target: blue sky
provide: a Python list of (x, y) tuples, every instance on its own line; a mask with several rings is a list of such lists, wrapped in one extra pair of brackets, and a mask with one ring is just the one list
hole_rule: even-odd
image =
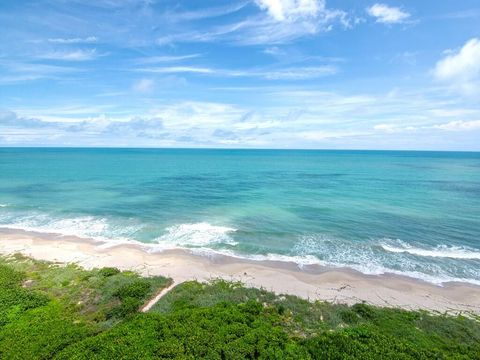
[(0, 146), (80, 146), (282, 148), (465, 150), (480, 150), (480, 2), (476, 0), (388, 0), (379, 2), (358, 0), (241, 0), (237, 1), (101, 0), (0, 1)]

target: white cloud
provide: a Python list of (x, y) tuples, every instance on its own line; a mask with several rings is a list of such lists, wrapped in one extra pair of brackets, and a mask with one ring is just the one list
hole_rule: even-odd
[(479, 89), (480, 77), (480, 39), (476, 38), (471, 38), (459, 51), (449, 51), (447, 56), (439, 61), (434, 68), (433, 73), (436, 79), (450, 84), (466, 93), (474, 93)]
[(284, 69), (277, 71), (269, 71), (262, 73), (250, 73), (250, 75), (258, 75), (266, 79), (271, 80), (302, 80), (316, 78), (329, 75), (333, 75), (337, 72), (337, 68), (333, 66), (319, 66), (315, 67), (291, 68)]
[(153, 83), (155, 82), (151, 79), (144, 78), (137, 81), (133, 84), (132, 88), (135, 92), (146, 93), (152, 91), (155, 83)]
[(98, 38), (94, 36), (88, 36), (90, 37), (82, 38), (51, 38), (47, 40), (48, 42), (60, 44), (69, 44), (90, 43), (96, 43), (98, 40)]
[(378, 124), (373, 127), (373, 130), (391, 134), (398, 133), (425, 130), (429, 131), (433, 130), (454, 131), (471, 131), (480, 129), (480, 120), (455, 120), (447, 123), (437, 124), (427, 124), (415, 126), (405, 126), (398, 123), (382, 123)]
[(284, 68), (273, 70), (268, 69), (264, 70), (255, 69), (239, 70), (220, 69), (185, 66), (159, 67), (145, 68), (137, 69), (137, 71), (145, 72), (166, 74), (185, 73), (210, 74), (210, 75), (228, 77), (249, 77), (262, 78), (268, 80), (302, 80), (315, 78), (332, 75), (338, 72), (337, 66), (329, 65), (325, 65), (323, 66), (299, 67)]
[(219, 17), (233, 13), (234, 13), (244, 8), (250, 2), (246, 1), (243, 1), (238, 3), (229, 4), (225, 6), (213, 7), (208, 8), (204, 7), (198, 10), (195, 10), (183, 12), (167, 12), (167, 15), (170, 21), (178, 22), (179, 21), (187, 21), (203, 19), (215, 17)]
[(357, 131), (341, 130), (339, 131), (313, 131), (301, 132), (296, 134), (299, 138), (312, 141), (317, 142), (324, 140), (333, 139), (339, 139), (347, 137), (352, 137), (365, 136), (371, 133), (363, 131)]
[(185, 60), (195, 58), (197, 58), (201, 56), (201, 54), (189, 54), (185, 55), (176, 55), (178, 56), (172, 55), (167, 55), (155, 56), (145, 57), (137, 60), (136, 62), (142, 64), (152, 64), (156, 63), (173, 62)]
[[(251, 107), (245, 104), (213, 102), (159, 100), (147, 107), (125, 111), (122, 105), (116, 102), (109, 107), (86, 107), (79, 104), (56, 108), (46, 106), (35, 109), (15, 109), (22, 115), (5, 117), (2, 124), (0, 111), (0, 131), (20, 143), (28, 141), (18, 134), (32, 130), (47, 136), (59, 134), (61, 140), (55, 140), (54, 145), (67, 140), (76, 145), (88, 143), (97, 146), (104, 144), (123, 146), (240, 146), (330, 148), (338, 147), (373, 148), (400, 149), (478, 149), (478, 132), (480, 128), (480, 109), (462, 108), (440, 89), (430, 94), (423, 89), (413, 92), (403, 92), (399, 90), (394, 94), (342, 94), (306, 88), (302, 89), (283, 85), (263, 88), (254, 87), (247, 91), (256, 91), (256, 100), (263, 105)], [(45, 140), (41, 137), (34, 139), (37, 144)]]
[(377, 3), (372, 6), (366, 9), (367, 12), (370, 16), (375, 17), (377, 22), (387, 24), (403, 23), (406, 19), (410, 17), (410, 14), (396, 7), (391, 7), (387, 5), (379, 3)]
[(456, 120), (458, 121), (452, 121), (447, 123), (434, 126), (435, 128), (448, 131), (464, 131), (475, 130), (480, 129), (480, 120), (465, 121), (461, 120)]
[(84, 50), (78, 49), (79, 50), (67, 51), (57, 51), (40, 55), (39, 58), (52, 60), (73, 61), (85, 61), (92, 60), (100, 56), (95, 49)]
[(33, 81), (41, 79), (50, 79), (61, 78), (66, 79), (70, 76), (81, 71), (82, 70), (72, 67), (33, 63), (24, 63), (16, 61), (14, 62), (6, 62), (0, 63), (6, 70), (4, 74), (0, 76), (0, 83), (15, 83), (29, 81)]
[(236, 41), (240, 44), (245, 45), (272, 44), (279, 44), (286, 43), (301, 37), (314, 35), (320, 32), (329, 32), (337, 21), (345, 27), (351, 27), (352, 21), (345, 11), (326, 8), (326, 0), (256, 0), (256, 4), (263, 10), (267, 11), (267, 16), (263, 16), (243, 22), (238, 30), (243, 30), (241, 38)]
[(325, 8), (325, 0), (256, 0), (256, 2), (261, 9), (267, 10), (271, 17), (278, 21), (290, 21), (305, 17), (316, 17), (319, 11)]
[(398, 133), (408, 131), (414, 131), (418, 130), (418, 128), (414, 126), (403, 126), (398, 124), (386, 123), (382, 123), (374, 126), (374, 130), (392, 134), (394, 133)]
[(169, 74), (180, 73), (197, 73), (204, 74), (213, 73), (214, 71), (213, 69), (207, 68), (187, 66), (172, 66), (170, 67), (158, 67), (139, 69), (137, 70), (139, 71), (155, 73)]
[(229, 104), (209, 102), (184, 101), (183, 102), (160, 106), (152, 111), (152, 114), (156, 117), (165, 119), (165, 122), (172, 127), (182, 127), (195, 125), (202, 126), (207, 126), (210, 124), (224, 124), (239, 118), (245, 111), (238, 107)]
[(339, 10), (327, 8), (324, 0), (256, 0), (257, 6), (263, 11), (259, 14), (234, 22), (206, 28), (204, 31), (189, 31), (170, 34), (157, 38), (156, 43), (161, 46), (170, 45), (177, 42), (185, 42), (189, 43), (198, 42), (225, 41), (240, 45), (247, 45), (284, 44), (305, 36), (311, 36), (321, 32), (330, 31), (337, 22), (345, 27), (349, 27), (357, 21), (352, 21), (346, 12)]

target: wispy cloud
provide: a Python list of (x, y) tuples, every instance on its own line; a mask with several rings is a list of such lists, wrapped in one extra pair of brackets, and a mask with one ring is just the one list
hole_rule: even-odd
[(152, 79), (143, 78), (133, 83), (132, 89), (136, 92), (143, 93), (147, 93), (152, 91), (154, 87), (155, 83)]
[[(16, 6), (3, 6), (0, 18), (5, 30), (0, 33), (0, 105), (14, 111), (14, 115), (0, 115), (0, 133), (3, 138), (8, 134), (8, 144), (51, 144), (139, 146), (237, 146), (294, 147), (457, 148), (478, 149), (480, 109), (478, 98), (480, 93), (479, 40), (475, 36), (475, 10), (453, 2), (439, 8), (431, 4), (378, 0), (363, 3), (320, 0), (236, 0), (229, 2), (134, 0), (40, 0)], [(422, 36), (417, 36), (413, 27), (393, 25), (413, 23), (416, 13), (422, 18)], [(452, 36), (439, 39), (438, 33), (444, 25), (452, 29)], [(439, 55), (436, 63), (430, 56), (435, 52)], [(465, 41), (452, 45), (451, 41), (461, 38)], [(443, 54), (444, 48), (459, 46)], [(382, 31), (377, 24), (388, 25)], [(385, 47), (386, 35), (391, 43)]]
[(17, 128), (35, 128), (48, 126), (48, 123), (45, 122), (36, 118), (24, 117), (19, 116), (14, 112), (0, 109), (0, 126), (7, 126)]
[(85, 50), (81, 49), (66, 51), (56, 51), (38, 55), (38, 58), (43, 59), (53, 60), (70, 61), (88, 61), (93, 60), (101, 56), (105, 56), (107, 54), (100, 54), (94, 49), (89, 49)]
[(94, 43), (98, 42), (98, 38), (94, 36), (88, 36), (90, 37), (80, 38), (49, 38), (47, 41), (51, 43), (60, 44), (87, 44)]
[(173, 62), (177, 62), (190, 59), (201, 57), (203, 55), (197, 53), (197, 54), (175, 55), (167, 55), (153, 56), (143, 57), (136, 60), (136, 63), (143, 64), (152, 64), (156, 63)]
[(298, 68), (288, 68), (276, 71), (269, 71), (257, 73), (253, 73), (257, 75), (271, 80), (302, 80), (316, 78), (334, 74), (338, 72), (337, 68), (334, 66), (327, 65), (325, 66), (306, 67)]
[[(9, 114), (6, 119), (0, 121), (2, 133), (9, 133), (9, 143), (28, 142), (26, 133), (33, 129), (56, 141), (73, 141), (78, 144), (84, 141), (90, 145), (113, 144), (131, 144), (149, 146), (218, 146), (295, 147), (300, 144), (304, 147), (340, 147), (346, 143), (362, 148), (367, 147), (374, 141), (378, 148), (408, 148), (420, 142), (424, 148), (436, 148), (435, 141), (448, 131), (450, 139), (468, 138), (471, 146), (473, 139), (480, 129), (480, 109), (462, 108), (451, 99), (439, 97), (443, 93), (439, 90), (427, 96), (427, 92), (406, 92), (397, 91), (384, 94), (343, 94), (318, 90), (273, 87), (263, 89), (253, 88), (258, 94), (257, 100), (264, 106), (253, 107), (217, 102), (184, 101), (161, 104), (152, 104), (150, 108), (134, 116), (123, 114), (115, 115), (115, 108), (86, 108), (81, 106), (39, 110), (22, 111), (22, 115)], [(138, 86), (150, 87), (147, 77), (145, 81), (139, 81)], [(32, 141), (39, 141), (39, 137), (31, 137)]]
[(440, 19), (463, 19), (478, 18), (480, 15), (480, 9), (476, 8), (472, 8), (472, 9), (463, 10), (459, 11), (455, 11), (433, 16), (433, 18)]
[(3, 68), (2, 74), (0, 74), (0, 83), (17, 83), (42, 79), (66, 78), (72, 74), (81, 72), (82, 70), (75, 67), (46, 64), (32, 63), (26, 63), (15, 61), (0, 61), (0, 68)]
[(333, 28), (334, 24), (339, 23), (344, 27), (352, 26), (349, 16), (345, 11), (327, 8), (325, 1), (321, 0), (260, 0), (255, 2), (262, 12), (253, 16), (248, 17), (242, 20), (208, 28), (202, 32), (196, 30), (171, 34), (157, 38), (157, 45), (169, 45), (179, 42), (201, 42), (222, 41), (240, 45), (281, 44), (290, 42), (301, 37), (311, 36), (321, 32), (328, 32)]
[(153, 73), (165, 74), (186, 73), (191, 73), (208, 74), (213, 73), (216, 71), (209, 68), (189, 66), (169, 66), (165, 67), (157, 67), (143, 68), (137, 69), (137, 71)]
[(204, 19), (223, 16), (231, 14), (236, 12), (242, 9), (249, 4), (249, 1), (244, 1), (222, 6), (206, 8), (203, 8), (199, 10), (189, 11), (179, 11), (171, 12), (173, 11), (166, 12), (169, 21), (175, 22), (184, 21), (188, 21)]
[(455, 120), (457, 121), (452, 121), (447, 123), (436, 125), (433, 127), (440, 129), (448, 131), (462, 131), (479, 130), (480, 128), (480, 120), (465, 121), (461, 120)]
[(398, 133), (409, 132), (428, 131), (435, 130), (439, 130), (451, 132), (468, 132), (473, 131), (480, 130), (480, 120), (457, 120), (444, 123), (424, 125), (408, 125), (410, 126), (403, 125), (397, 122), (395, 123), (381, 123), (374, 126), (374, 130), (392, 134)]
[(367, 13), (371, 16), (375, 18), (377, 22), (385, 24), (394, 24), (401, 23), (405, 21), (410, 17), (409, 13), (397, 7), (392, 7), (381, 3), (377, 3), (366, 9)]
[(316, 78), (335, 74), (339, 71), (336, 66), (330, 65), (325, 65), (321, 66), (292, 67), (277, 69), (244, 69), (240, 70), (220, 69), (203, 67), (187, 66), (156, 67), (144, 68), (140, 68), (135, 71), (165, 74), (186, 73), (193, 73), (205, 75), (209, 75), (223, 77), (241, 77), (262, 78), (268, 80), (302, 80)]

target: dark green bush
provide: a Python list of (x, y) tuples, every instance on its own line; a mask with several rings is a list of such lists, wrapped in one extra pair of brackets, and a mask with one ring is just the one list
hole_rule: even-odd
[(139, 279), (129, 283), (128, 283), (119, 288), (114, 294), (120, 300), (120, 304), (112, 309), (109, 313), (109, 317), (118, 317), (122, 318), (127, 316), (130, 314), (135, 313), (144, 302), (147, 295), (151, 293), (151, 284), (145, 279)]
[(262, 305), (256, 302), (250, 302), (244, 305), (220, 304), (210, 308), (196, 308), (184, 309), (168, 315), (150, 314), (141, 314), (102, 334), (71, 346), (58, 355), (58, 359), (109, 359), (113, 358), (134, 359), (162, 359), (166, 358), (177, 359), (308, 359), (308, 353), (277, 324), (278, 315), (265, 312)]
[(151, 287), (149, 282), (144, 279), (138, 279), (131, 283), (125, 285), (118, 289), (114, 294), (121, 299), (132, 298), (142, 300), (149, 292)]
[(357, 327), (334, 333), (332, 332), (326, 332), (320, 335), (307, 340), (304, 343), (305, 347), (313, 360), (328, 359), (334, 360), (339, 359), (399, 359), (397, 360), (409, 359), (413, 360), (420, 359), (433, 359), (438, 358), (432, 353), (423, 349), (417, 348), (401, 340), (381, 333), (373, 329), (365, 327)]
[(6, 265), (1, 265), (0, 263), (0, 286), (3, 287), (9, 287), (17, 285), (19, 285), (21, 282), (25, 277), (24, 273), (17, 271), (11, 267)]
[(104, 277), (109, 277), (120, 273), (120, 270), (116, 268), (112, 267), (106, 267), (99, 270), (99, 274)]
[(93, 328), (70, 312), (62, 306), (53, 302), (48, 304), (25, 312), (3, 327), (0, 332), (0, 359), (50, 359), (54, 354), (68, 345), (77, 342), (94, 333)]
[(362, 318), (367, 320), (371, 320), (375, 318), (375, 311), (373, 307), (368, 305), (364, 303), (357, 303), (351, 307), (351, 310), (358, 314)]
[(169, 280), (161, 277), (143, 278), (132, 272), (119, 272), (111, 268), (87, 271), (74, 265), (59, 266), (22, 257), (6, 260), (0, 257), (0, 359), (281, 359), (480, 359), (480, 321), (461, 317), (431, 315), (425, 312), (373, 307), (366, 304), (350, 306), (308, 301), (292, 296), (278, 296), (265, 290), (244, 288), (241, 284), (218, 281), (208, 284), (189, 282), (179, 285), (158, 302), (150, 314), (138, 313), (139, 307), (156, 292), (169, 284)]

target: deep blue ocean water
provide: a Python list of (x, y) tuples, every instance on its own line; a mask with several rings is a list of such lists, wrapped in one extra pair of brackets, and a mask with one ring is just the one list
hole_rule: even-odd
[(0, 148), (0, 227), (89, 237), (105, 241), (107, 245), (130, 241), (145, 243), (151, 251), (175, 248), (188, 248), (207, 254), (214, 252), (255, 259), (294, 261), (300, 265), (319, 264), (350, 267), (369, 274), (389, 272), (407, 275), (436, 283), (455, 280), (480, 284), (480, 153), (355, 151), (149, 149), (48, 149)]

